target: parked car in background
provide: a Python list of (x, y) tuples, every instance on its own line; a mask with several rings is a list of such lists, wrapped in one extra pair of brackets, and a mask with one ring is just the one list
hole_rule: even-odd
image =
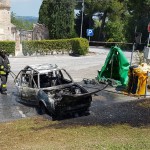
[(38, 106), (40, 109), (40, 113), (42, 114), (47, 113), (51, 115), (54, 120), (63, 116), (69, 115), (73, 116), (78, 114), (78, 116), (87, 115), (89, 114), (89, 108), (91, 104), (92, 98), (91, 94), (84, 88), (78, 84), (74, 82), (70, 75), (68, 73), (65, 69), (60, 69), (57, 65), (45, 64), (41, 64), (37, 65), (30, 65), (25, 67), (24, 69), (20, 71), (15, 80), (15, 81), (18, 91), (20, 97), (20, 101), (24, 103)]

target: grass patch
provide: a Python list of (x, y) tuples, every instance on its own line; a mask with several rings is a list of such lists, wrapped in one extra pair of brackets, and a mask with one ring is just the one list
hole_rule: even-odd
[(66, 120), (62, 121), (52, 121), (45, 119), (41, 117), (32, 118), (24, 119), (8, 123), (0, 123), (0, 149), (5, 150), (5, 149), (10, 150), (14, 149), (17, 150), (23, 150), (21, 149), (30, 150), (84, 150), (137, 150), (150, 150), (150, 130), (149, 126), (133, 127), (127, 124), (105, 125), (96, 124), (94, 125), (88, 125), (72, 124), (72, 122), (75, 122), (75, 119)]

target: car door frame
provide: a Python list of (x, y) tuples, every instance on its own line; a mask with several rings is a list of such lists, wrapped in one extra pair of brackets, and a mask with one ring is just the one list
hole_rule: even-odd
[[(37, 86), (33, 88), (31, 85), (32, 80), (34, 80), (33, 77), (33, 71), (35, 70), (31, 70), (25, 69), (26, 70), (21, 70), (18, 74), (15, 80), (15, 83), (19, 84), (18, 85), (18, 87), (20, 94), (21, 99), (25, 101), (27, 103), (34, 103), (36, 106), (38, 103), (37, 98), (37, 94), (39, 90), (38, 85), (36, 85)], [(26, 84), (25, 82), (27, 81), (24, 81), (24, 79), (26, 75), (29, 76), (29, 80)], [(31, 73), (27, 73), (28, 70)], [(38, 75), (37, 73), (37, 77), (38, 79)], [(38, 82), (36, 83), (38, 84)]]

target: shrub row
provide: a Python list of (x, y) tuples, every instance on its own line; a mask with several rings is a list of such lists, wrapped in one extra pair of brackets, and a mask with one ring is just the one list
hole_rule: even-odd
[(0, 41), (0, 51), (3, 50), (5, 50), (7, 54), (15, 54), (15, 42), (13, 41)]
[(87, 54), (89, 46), (89, 43), (87, 39), (81, 38), (74, 38), (72, 39), (68, 39), (50, 40), (32, 41), (24, 41), (22, 42), (22, 46), (23, 54), (26, 55), (39, 54), (37, 53), (44, 54), (53, 54), (54, 52), (59, 53), (59, 52), (64, 53), (71, 53), (79, 55), (83, 55)]
[(81, 38), (76, 38), (72, 39), (71, 46), (72, 44), (72, 53), (82, 55), (86, 55), (88, 53), (89, 47), (89, 43), (87, 39)]

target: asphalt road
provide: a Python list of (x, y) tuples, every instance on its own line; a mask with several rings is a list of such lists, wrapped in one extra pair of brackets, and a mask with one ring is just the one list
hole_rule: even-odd
[[(42, 56), (22, 57), (23, 56), (17, 57), (10, 57), (11, 69), (16, 75), (17, 73), (27, 65), (34, 64), (42, 64), (47, 63), (52, 64), (56, 64), (60, 67), (64, 68), (68, 71), (75, 81), (80, 82), (78, 81), (82, 81), (83, 78), (94, 79), (97, 75), (97, 70), (101, 69), (103, 65), (107, 55), (109, 51), (109, 49), (105, 49), (101, 47), (91, 47), (90, 50), (91, 53), (87, 56), (76, 57), (65, 55)], [(38, 114), (36, 108), (32, 107), (26, 106), (18, 102), (19, 99), (17, 95), (15, 86), (11, 75), (9, 75), (8, 82), (8, 95), (0, 95), (0, 122), (4, 122), (12, 120), (17, 119), (34, 116)], [(105, 107), (108, 106), (110, 107), (113, 104), (125, 102), (131, 102), (135, 100), (135, 98), (133, 98), (125, 96), (118, 94), (114, 94), (102, 91), (104, 92), (99, 92), (99, 96), (93, 97), (93, 100), (91, 108), (91, 113), (90, 117), (94, 117), (98, 116)], [(130, 60), (131, 53), (129, 52), (125, 52), (126, 57)]]

